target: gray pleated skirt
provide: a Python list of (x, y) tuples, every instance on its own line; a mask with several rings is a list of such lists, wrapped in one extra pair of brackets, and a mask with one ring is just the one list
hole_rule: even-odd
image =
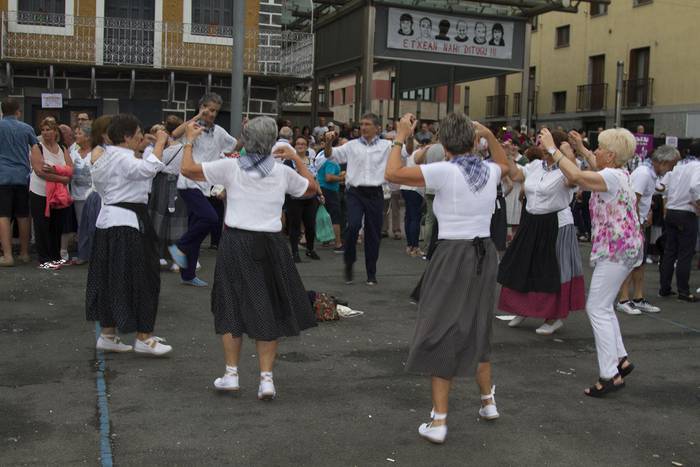
[(416, 327), (406, 366), (406, 371), (445, 378), (474, 376), (478, 363), (489, 361), (492, 324), (496, 295), (496, 280), (498, 265), (496, 249), (490, 239), (476, 240), (440, 240), (423, 278)]

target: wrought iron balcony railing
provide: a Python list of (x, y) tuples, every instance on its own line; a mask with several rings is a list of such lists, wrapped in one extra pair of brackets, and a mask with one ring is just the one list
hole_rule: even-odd
[(507, 111), (508, 95), (502, 94), (504, 95), (499, 95), (487, 96), (486, 117), (489, 118), (506, 117)]
[(521, 93), (514, 93), (513, 96), (513, 107), (512, 116), (516, 117), (521, 115)]
[(653, 78), (642, 78), (644, 79), (625, 80), (623, 84), (623, 107), (627, 108), (646, 107), (653, 105)]
[(598, 83), (594, 84), (579, 85), (577, 88), (577, 112), (585, 112), (607, 110), (607, 103), (608, 83)]
[[(229, 72), (231, 67), (231, 27), (202, 25), (123, 18), (104, 18), (21, 12), (3, 12), (1, 58), (5, 60), (96, 65), (112, 65), (221, 72)], [(313, 37), (312, 33), (271, 29), (246, 31), (244, 47), (245, 72), (249, 74), (306, 78), (313, 75)]]

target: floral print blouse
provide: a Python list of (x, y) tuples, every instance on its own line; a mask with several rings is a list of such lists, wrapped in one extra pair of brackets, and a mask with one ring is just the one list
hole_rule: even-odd
[(630, 174), (626, 169), (619, 169), (607, 168), (598, 172), (605, 180), (608, 190), (604, 192), (596, 192), (592, 193), (589, 207), (591, 216), (592, 230), (592, 248), (590, 260), (592, 265), (599, 261), (607, 261), (624, 264), (632, 268), (642, 263), (644, 239), (637, 214), (637, 205), (636, 195), (632, 187)]

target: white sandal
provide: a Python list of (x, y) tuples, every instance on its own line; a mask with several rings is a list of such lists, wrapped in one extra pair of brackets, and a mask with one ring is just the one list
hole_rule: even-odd
[(486, 401), (492, 399), (494, 403), (482, 406), (479, 410), (479, 416), (487, 420), (493, 420), (498, 419), (500, 415), (497, 410), (495, 399), (495, 384), (491, 389), (491, 393), (486, 395), (481, 395), (481, 400)]

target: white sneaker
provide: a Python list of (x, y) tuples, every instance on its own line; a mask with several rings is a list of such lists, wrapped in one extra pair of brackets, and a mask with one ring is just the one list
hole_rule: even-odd
[(552, 334), (563, 326), (563, 321), (558, 318), (555, 322), (550, 325), (545, 322), (544, 324), (537, 328), (535, 332), (540, 335), (550, 335)]
[(444, 443), (447, 433), (447, 425), (433, 426), (432, 427), (432, 423), (424, 423), (419, 426), (418, 431), (419, 435), (424, 438), (433, 443), (440, 444)]
[(200, 270), (202, 267), (199, 261), (198, 261), (196, 266), (196, 270)]
[(152, 336), (144, 341), (137, 339), (136, 338), (134, 346), (134, 352), (139, 353), (148, 354), (156, 356), (161, 356), (166, 354), (172, 351), (172, 346), (164, 344), (165, 339), (156, 336)]
[(482, 406), (479, 410), (479, 416), (487, 420), (494, 420), (500, 417), (500, 414), (498, 413), (495, 401), (495, 384), (492, 388), (491, 393), (486, 395), (481, 395), (481, 400), (484, 401), (491, 399), (493, 400), (493, 403), (488, 405)]
[(215, 388), (220, 391), (239, 391), (239, 378), (238, 373), (227, 373), (222, 377), (215, 379), (214, 384)]
[(170, 268), (170, 271), (176, 273), (178, 273), (180, 271), (180, 267), (175, 263), (173, 263)]
[(642, 312), (653, 313), (657, 313), (661, 311), (662, 310), (658, 307), (653, 305), (644, 299), (640, 300), (642, 301), (633, 301), (633, 304), (635, 308), (642, 311)]
[(271, 376), (261, 376), (261, 378), (257, 396), (259, 400), (273, 400), (276, 396), (276, 391), (274, 385), (273, 380)]
[(629, 302), (623, 303), (618, 302), (615, 307), (618, 312), (625, 313), (629, 315), (640, 315), (643, 313), (642, 312), (633, 306), (631, 302), (627, 301)]
[(524, 322), (526, 318), (521, 316), (516, 316), (508, 322), (508, 326), (513, 328), (518, 326)]
[(133, 350), (133, 347), (131, 345), (123, 344), (118, 336), (108, 336), (100, 334), (97, 340), (96, 347), (99, 351), (100, 350), (107, 352), (128, 352)]

